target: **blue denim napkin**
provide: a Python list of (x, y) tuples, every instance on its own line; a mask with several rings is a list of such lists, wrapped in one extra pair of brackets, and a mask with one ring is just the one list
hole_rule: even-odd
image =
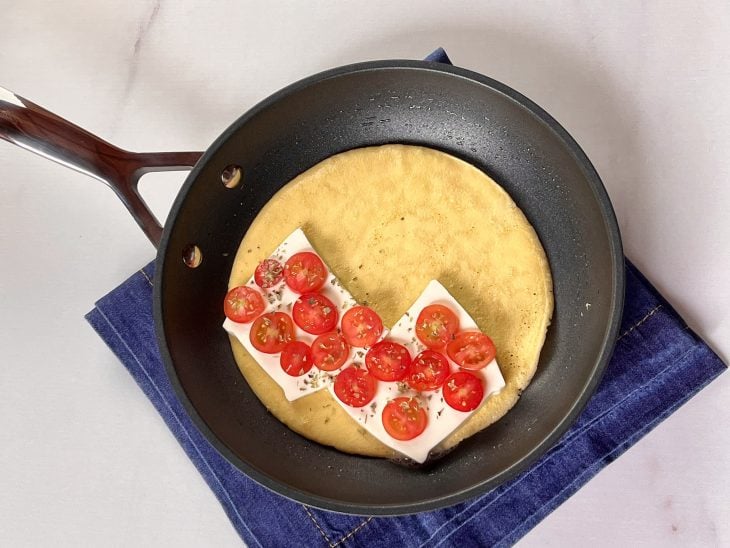
[[(392, 518), (350, 516), (323, 511), (285, 499), (255, 483), (228, 462), (208, 443), (186, 414), (167, 377), (156, 343), (152, 310), (153, 263), (145, 267), (99, 301), (86, 318), (134, 377), (218, 498), (236, 530), (249, 546), (392, 546), (454, 545), (509, 546), (518, 540), (583, 485), (727, 368), (722, 362), (687, 325), (632, 264), (626, 262), (626, 300), (622, 326), (615, 352), (597, 391), (575, 424), (545, 456), (516, 478), (479, 497), (443, 510)], [(437, 50), (428, 59), (449, 62), (443, 50)]]

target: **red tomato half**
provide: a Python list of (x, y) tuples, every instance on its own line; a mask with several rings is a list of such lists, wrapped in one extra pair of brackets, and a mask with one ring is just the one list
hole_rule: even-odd
[(450, 371), (449, 363), (445, 356), (437, 352), (430, 350), (424, 350), (412, 362), (409, 375), (407, 381), (410, 386), (416, 390), (421, 391), (428, 391), (435, 390), (442, 386)]
[(455, 313), (447, 307), (439, 304), (433, 304), (425, 307), (420, 313), (416, 322), (416, 336), (423, 344), (430, 348), (442, 348), (450, 341), (452, 337), (459, 329), (459, 320)]
[(238, 323), (246, 323), (250, 322), (264, 311), (265, 306), (263, 298), (258, 290), (245, 286), (240, 286), (232, 289), (226, 294), (224, 301), (224, 314), (231, 320)]
[(292, 290), (300, 294), (318, 291), (324, 284), (328, 274), (325, 266), (319, 256), (312, 252), (301, 252), (295, 254), (288, 259), (284, 267), (284, 275), (286, 283)]
[(281, 352), (289, 341), (294, 340), (294, 327), (289, 316), (281, 312), (274, 312), (261, 315), (253, 323), (249, 336), (251, 344), (258, 350), (263, 353), (274, 354)]
[(334, 391), (338, 398), (344, 403), (350, 406), (359, 408), (365, 406), (373, 400), (376, 390), (378, 381), (365, 370), (353, 366), (349, 366), (340, 372), (337, 376), (334, 383)]
[(345, 362), (349, 354), (350, 348), (342, 335), (334, 331), (319, 336), (313, 341), (311, 350), (314, 365), (324, 371), (333, 371), (341, 367)]
[(303, 375), (309, 371), (312, 367), (312, 356), (310, 348), (306, 343), (299, 341), (290, 341), (284, 347), (280, 356), (280, 364), (282, 368), (288, 375), (296, 377)]
[(466, 371), (459, 371), (450, 375), (446, 380), (443, 386), (443, 397), (447, 404), (455, 410), (467, 412), (476, 409), (480, 404), (484, 394), (484, 390), (482, 382), (476, 375)]
[(446, 349), (448, 356), (462, 368), (470, 370), (477, 370), (483, 368), (495, 358), (496, 354), (496, 349), (491, 339), (486, 335), (478, 331), (467, 331), (458, 333), (454, 336), (453, 340), (448, 343)]
[(399, 381), (403, 379), (408, 375), (411, 362), (411, 357), (408, 351), (403, 345), (388, 340), (384, 340), (377, 343), (370, 348), (365, 357), (365, 363), (368, 370), (372, 375), (380, 380), (387, 381)]
[(370, 308), (365, 306), (355, 306), (347, 311), (343, 316), (342, 321), (342, 329), (345, 339), (351, 346), (358, 347), (365, 347), (373, 345), (381, 336), (383, 329), (382, 321), (376, 312)]
[(284, 274), (284, 268), (280, 262), (274, 259), (266, 259), (260, 263), (255, 270), (254, 277), (255, 282), (260, 288), (267, 289), (273, 287), (282, 281)]
[(384, 408), (382, 414), (382, 423), (387, 433), (393, 438), (401, 441), (405, 441), (413, 439), (422, 433), (428, 425), (428, 418), (426, 412), (416, 399), (411, 397), (398, 397), (388, 402)]
[(294, 303), (292, 311), (293, 320), (300, 328), (309, 333), (317, 335), (332, 331), (336, 326), (339, 315), (336, 306), (326, 297), (320, 294), (314, 293), (307, 293), (300, 296), (298, 300)]

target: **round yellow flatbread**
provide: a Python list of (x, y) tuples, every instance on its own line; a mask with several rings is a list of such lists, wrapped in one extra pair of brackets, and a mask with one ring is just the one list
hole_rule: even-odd
[[(351, 150), (331, 157), (301, 174), (280, 190), (260, 212), (243, 239), (233, 265), (229, 288), (246, 283), (260, 260), (267, 257), (295, 228), (300, 227), (337, 277), (359, 302), (368, 304), (380, 314), (385, 326), (392, 326), (409, 307), (432, 278), (442, 283), (476, 321), (480, 329), (493, 339), (506, 386), (435, 449), (443, 452), (498, 420), (513, 407), (535, 373), (553, 308), (552, 282), (548, 261), (534, 229), (506, 192), (486, 174), (460, 159), (432, 149), (406, 145), (388, 145)], [(326, 389), (289, 403), (278, 386), (234, 338), (230, 340), (240, 370), (257, 396), (275, 417), (303, 436), (350, 453), (381, 457), (393, 457), (395, 452), (360, 428), (333, 399)]]

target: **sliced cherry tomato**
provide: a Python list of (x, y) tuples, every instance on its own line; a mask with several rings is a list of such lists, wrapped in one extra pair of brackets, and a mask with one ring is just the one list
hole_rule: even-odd
[(351, 346), (358, 347), (365, 347), (373, 345), (381, 336), (383, 329), (383, 325), (382, 321), (376, 312), (370, 308), (365, 306), (356, 306), (346, 311), (342, 318), (342, 329), (345, 339)]
[(409, 372), (411, 361), (411, 357), (407, 348), (400, 344), (387, 340), (383, 340), (372, 346), (368, 351), (365, 357), (365, 363), (368, 370), (372, 375), (380, 380), (387, 381), (399, 381), (405, 378)]
[(324, 284), (328, 274), (325, 266), (319, 256), (312, 252), (301, 252), (295, 254), (288, 259), (284, 267), (284, 275), (286, 283), (292, 290), (300, 294), (318, 291)]
[(255, 283), (260, 287), (264, 289), (268, 289), (276, 285), (281, 282), (284, 276), (284, 267), (278, 260), (269, 258), (262, 261), (257, 267), (254, 274)]
[(226, 295), (224, 301), (224, 314), (231, 320), (238, 323), (246, 323), (250, 322), (264, 312), (265, 304), (262, 295), (255, 289), (245, 286), (240, 286), (231, 289)]
[(446, 380), (443, 386), (443, 397), (447, 404), (455, 410), (467, 412), (476, 409), (481, 403), (484, 393), (482, 381), (475, 374), (465, 371), (459, 371), (450, 375)]
[(343, 336), (339, 333), (335, 331), (318, 336), (313, 342), (311, 350), (314, 365), (324, 371), (333, 371), (341, 367), (345, 362), (349, 354), (350, 348)]
[(312, 354), (310, 348), (306, 343), (299, 341), (290, 341), (284, 347), (280, 356), (280, 364), (282, 368), (288, 375), (296, 377), (303, 375), (309, 371), (313, 367), (312, 358)]
[(420, 313), (416, 322), (416, 336), (423, 344), (430, 348), (442, 348), (450, 341), (452, 337), (459, 329), (459, 320), (455, 313), (447, 307), (439, 304), (433, 304), (425, 307)]
[(326, 297), (320, 294), (314, 293), (307, 293), (300, 296), (293, 306), (292, 313), (293, 319), (297, 326), (309, 333), (317, 335), (332, 331), (336, 326), (339, 315), (336, 306)]
[(274, 354), (281, 352), (289, 341), (294, 340), (294, 327), (289, 316), (281, 312), (274, 312), (261, 315), (253, 323), (249, 336), (251, 344), (258, 350), (263, 353)]
[(447, 345), (446, 349), (448, 356), (462, 368), (472, 370), (477, 370), (483, 368), (495, 358), (496, 354), (496, 349), (494, 344), (488, 336), (478, 331), (466, 331), (457, 333), (454, 337)]
[(354, 366), (349, 366), (340, 372), (337, 376), (334, 383), (334, 391), (338, 398), (344, 403), (353, 407), (363, 407), (372, 401), (375, 395), (378, 381), (365, 370)]
[(450, 371), (449, 363), (445, 356), (432, 350), (424, 350), (413, 360), (407, 380), (408, 384), (417, 391), (428, 391), (435, 390), (442, 386)]
[(388, 402), (384, 408), (382, 414), (382, 423), (387, 433), (396, 440), (405, 441), (413, 439), (420, 435), (426, 429), (428, 422), (428, 418), (425, 410), (421, 406), (416, 398), (410, 397), (398, 397)]

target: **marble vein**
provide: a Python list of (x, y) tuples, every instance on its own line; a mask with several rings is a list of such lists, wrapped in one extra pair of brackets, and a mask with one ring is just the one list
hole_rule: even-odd
[(134, 85), (136, 81), (141, 53), (149, 34), (150, 30), (154, 24), (157, 18), (161, 8), (162, 0), (155, 0), (151, 10), (143, 22), (138, 26), (138, 30), (136, 34), (131, 57), (129, 61), (129, 68), (122, 95), (120, 100), (121, 106), (126, 105)]

